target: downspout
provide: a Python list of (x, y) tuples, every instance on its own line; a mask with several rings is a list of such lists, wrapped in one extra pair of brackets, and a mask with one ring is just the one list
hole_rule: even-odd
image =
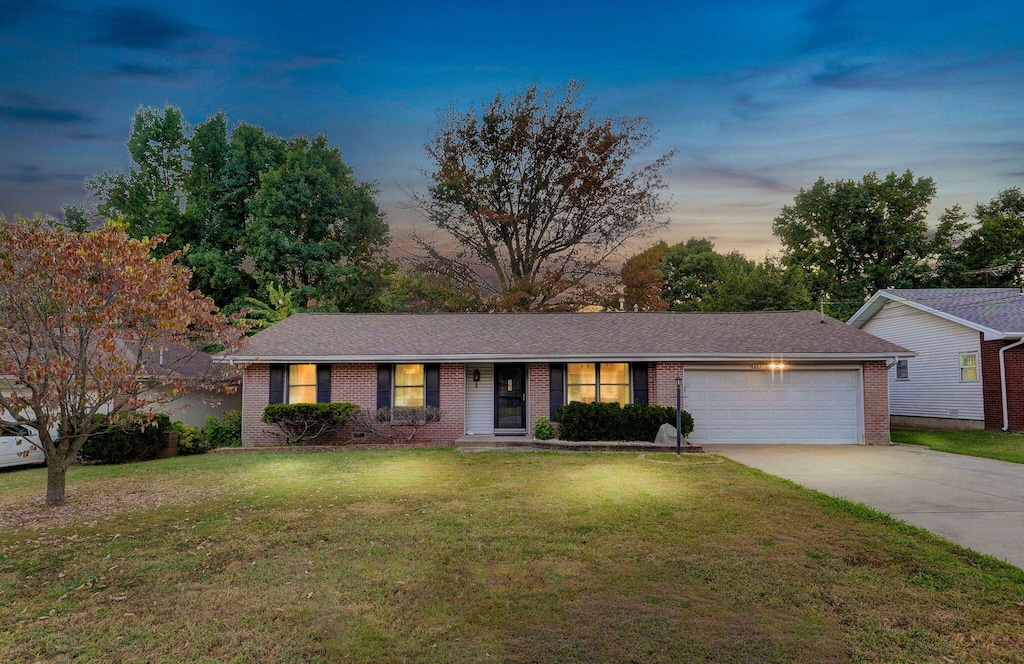
[(1024, 336), (1014, 343), (1003, 347), (999, 350), (1001, 385), (1002, 408), (1003, 416), (1003, 425), (1002, 430), (1006, 432), (1009, 428), (1009, 421), (1007, 387), (1005, 364), (1005, 352), (1024, 343)]

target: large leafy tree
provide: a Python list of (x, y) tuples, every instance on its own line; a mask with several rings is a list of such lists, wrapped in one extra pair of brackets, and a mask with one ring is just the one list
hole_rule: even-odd
[(420, 240), (430, 259), (428, 263), (449, 279), (472, 285), (490, 296), (488, 305), (494, 309), (535, 310), (572, 307), (597, 300), (598, 283), (606, 283), (608, 258), (627, 241), (663, 227), (662, 173), (672, 154), (667, 154), (645, 165), (638, 165), (641, 151), (651, 145), (653, 134), (645, 118), (612, 119), (592, 117), (589, 104), (579, 101), (583, 85), (573, 80), (559, 91), (540, 91), (536, 85), (510, 98), (500, 94), (482, 107), (463, 112), (452, 109), (444, 116), (426, 150), (433, 165), (425, 173), (431, 183), (427, 194), (416, 199), (430, 222), (453, 239), (457, 249), (449, 252)]
[(813, 301), (806, 285), (803, 271), (798, 267), (785, 267), (779, 258), (767, 257), (761, 262), (748, 259), (736, 251), (723, 254), (716, 251), (712, 242), (705, 238), (692, 238), (684, 242), (666, 248), (657, 269), (660, 274), (661, 294), (663, 300), (670, 309), (681, 311), (767, 311), (811, 308)]
[(716, 252), (713, 243), (705, 238), (692, 238), (684, 242), (671, 246), (666, 250), (661, 268), (663, 279), (663, 297), (672, 309), (678, 311), (705, 311), (718, 309), (716, 303), (722, 281), (728, 274), (745, 275), (753, 269), (754, 263), (735, 251), (725, 255)]
[(954, 287), (977, 287), (982, 286), (1003, 287), (1020, 285), (1024, 270), (1024, 196), (1019, 188), (1011, 188), (1001, 192), (988, 203), (975, 205), (973, 222), (957, 207), (946, 210), (935, 234), (938, 264), (937, 275), (940, 285)]
[(281, 164), (262, 172), (260, 188), (251, 205), (253, 215), (245, 245), (254, 262), (256, 280), (261, 284), (281, 282), (293, 293), (302, 306), (330, 310), (359, 308), (359, 303), (371, 297), (381, 270), (374, 271), (377, 252), (389, 231), (374, 200), (375, 190), (372, 185), (354, 181), (337, 148), (330, 146), (322, 134), (311, 140), (301, 137), (289, 141)]
[(663, 240), (633, 256), (625, 261), (620, 271), (620, 280), (622, 284), (624, 306), (628, 309), (638, 308), (644, 311), (665, 311), (668, 307), (668, 303), (662, 297), (664, 282), (662, 271), (668, 246)]
[(300, 307), (327, 310), (372, 310), (380, 307), (380, 292), (390, 266), (383, 253), (389, 241), (388, 226), (374, 200), (374, 185), (355, 181), (339, 150), (324, 137), (283, 139), (243, 122), (232, 129), (223, 112), (218, 112), (196, 127), (188, 127), (178, 109), (169, 106), (161, 111), (144, 108), (137, 110), (128, 144), (132, 165), (127, 173), (106, 173), (87, 182), (102, 215), (124, 217), (131, 235), (139, 239), (163, 232), (169, 240), (156, 251), (183, 251), (179, 260), (193, 271), (192, 286), (211, 296), (218, 305), (236, 308), (272, 284), (284, 284)]
[(240, 338), (240, 328), (229, 323), (210, 299), (189, 288), (190, 271), (175, 263), (176, 252), (154, 259), (151, 252), (163, 242), (163, 235), (144, 240), (130, 239), (123, 225), (113, 224), (95, 232), (75, 233), (61, 227), (49, 227), (42, 219), (9, 221), (0, 220), (0, 375), (14, 381), (15, 390), (0, 393), (0, 420), (30, 425), (38, 430), (48, 467), (46, 503), (59, 506), (65, 499), (65, 473), (88, 438), (106, 424), (96, 414), (115, 415), (143, 410), (157, 401), (176, 398), (175, 390), (152, 389), (162, 384), (182, 388), (189, 383), (212, 387), (220, 377), (212, 376), (187, 378), (151, 360), (164, 348), (171, 348), (178, 363), (214, 343), (233, 348)]
[(916, 178), (910, 170), (900, 175), (892, 172), (883, 179), (871, 172), (860, 180), (839, 180), (827, 183), (822, 177), (809, 189), (799, 191), (792, 205), (785, 206), (774, 221), (773, 231), (783, 245), (783, 259), (786, 265), (803, 268), (813, 292), (830, 296), (830, 312), (843, 318), (856, 311), (867, 296), (879, 289), (889, 287), (912, 287), (924, 283), (930, 270), (926, 262), (932, 251), (926, 220), (927, 209), (936, 193), (935, 183), (929, 178)]

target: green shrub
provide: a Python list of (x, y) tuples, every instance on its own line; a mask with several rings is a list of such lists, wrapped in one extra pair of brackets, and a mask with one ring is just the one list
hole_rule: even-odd
[[(676, 421), (676, 413), (675, 408), (662, 406), (653, 406), (638, 404), (630, 404), (622, 408), (623, 412), (625, 431), (631, 435), (630, 440), (653, 441), (662, 425), (666, 423), (671, 424), (674, 428)], [(689, 435), (694, 430), (694, 422), (691, 414), (684, 410), (681, 413), (681, 432), (683, 436)]]
[(182, 422), (173, 422), (170, 429), (178, 434), (178, 455), (189, 455), (205, 453), (209, 449), (207, 441), (202, 430), (198, 427), (191, 426)]
[(107, 421), (107, 426), (88, 438), (78, 455), (80, 461), (104, 464), (114, 464), (153, 459), (161, 449), (166, 446), (166, 434), (171, 428), (170, 418), (165, 414), (150, 415), (133, 414), (119, 416), (111, 420), (105, 416), (100, 415), (95, 417)]
[[(661, 425), (667, 423), (675, 426), (675, 409), (668, 407), (631, 404), (623, 407), (616, 403), (588, 403), (572, 402), (561, 407), (557, 412), (560, 439), (578, 441), (603, 440), (653, 441)], [(693, 431), (693, 417), (683, 410), (681, 430), (684, 436)]]
[(278, 436), (286, 445), (297, 445), (308, 443), (335, 431), (345, 424), (351, 414), (358, 409), (357, 405), (350, 403), (302, 403), (298, 404), (270, 404), (264, 410), (262, 421), (277, 426), (280, 431)]
[(541, 417), (536, 420), (533, 432), (533, 437), (539, 440), (548, 440), (552, 438), (554, 434), (552, 425), (549, 419), (545, 417)]
[(221, 417), (207, 416), (204, 431), (207, 449), (216, 449), (224, 447), (242, 447), (242, 413), (237, 410), (228, 410)]

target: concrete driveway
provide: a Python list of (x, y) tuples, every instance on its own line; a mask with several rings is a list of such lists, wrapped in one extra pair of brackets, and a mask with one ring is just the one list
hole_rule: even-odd
[(909, 523), (925, 528), (954, 542), (1024, 568), (1024, 465), (932, 451), (918, 446), (800, 445), (705, 445), (705, 450), (825, 493), (865, 504)]

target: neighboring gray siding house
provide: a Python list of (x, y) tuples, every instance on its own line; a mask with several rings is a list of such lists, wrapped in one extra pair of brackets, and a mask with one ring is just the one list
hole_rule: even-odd
[(985, 288), (981, 289), (896, 289), (879, 291), (849, 320), (850, 325), (914, 351), (917, 355), (899, 361), (889, 368), (890, 411), (894, 425), (954, 428), (1024, 429), (1024, 351), (1014, 347), (1024, 339), (1024, 295), (1016, 288)]
[(420, 430), (420, 443), (450, 444), (466, 434), (528, 435), (539, 417), (555, 418), (559, 406), (574, 400), (675, 406), (676, 378), (682, 383), (683, 407), (694, 415), (696, 427), (690, 439), (697, 443), (888, 443), (889, 435), (886, 363), (913, 355), (905, 349), (813, 312), (801, 312), (711, 313), (297, 314), (253, 336), (245, 352), (220, 358), (243, 366), (243, 444), (272, 446), (276, 439), (259, 419), (268, 403), (319, 401), (352, 402), (364, 409), (409, 406), (438, 406), (443, 415)]

